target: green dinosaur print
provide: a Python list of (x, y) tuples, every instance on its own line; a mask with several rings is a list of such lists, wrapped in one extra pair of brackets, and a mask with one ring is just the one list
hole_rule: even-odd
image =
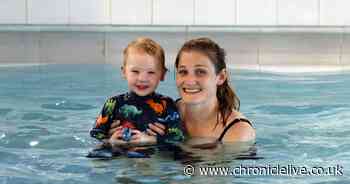
[(127, 118), (133, 118), (138, 115), (142, 114), (143, 111), (142, 110), (138, 110), (137, 107), (136, 107), (132, 105), (128, 105), (126, 104), (122, 106), (119, 111), (120, 111), (121, 114)]
[(172, 138), (170, 139), (172, 140), (167, 140), (167, 142), (180, 142), (184, 140), (184, 136), (182, 131), (178, 128), (169, 128), (168, 131), (168, 137)]
[(116, 100), (114, 99), (108, 99), (106, 103), (105, 104), (105, 111), (108, 116), (112, 116), (113, 114), (114, 108), (116, 104)]

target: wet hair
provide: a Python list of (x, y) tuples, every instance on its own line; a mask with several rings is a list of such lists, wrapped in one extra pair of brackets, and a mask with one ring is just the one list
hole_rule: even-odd
[(145, 37), (140, 37), (135, 40), (129, 43), (127, 47), (123, 50), (123, 66), (127, 65), (126, 64), (128, 55), (131, 48), (136, 49), (139, 51), (140, 51), (144, 52), (158, 60), (164, 73), (168, 70), (167, 69), (165, 65), (165, 56), (163, 48), (156, 42), (153, 40), (149, 38)]
[[(208, 57), (212, 64), (214, 65), (216, 74), (219, 74), (222, 70), (226, 69), (226, 64), (225, 60), (226, 54), (225, 50), (212, 40), (208, 38), (196, 38), (198, 39), (193, 39), (186, 42), (180, 49), (176, 58), (175, 65), (177, 70), (181, 56), (183, 52), (191, 52), (193, 51), (198, 52)], [(238, 97), (229, 83), (228, 75), (224, 83), (218, 86), (216, 95), (218, 100), (218, 110), (219, 112), (217, 116), (217, 123), (215, 127), (220, 123), (219, 115), (221, 115), (221, 123), (225, 126), (230, 115), (233, 109), (239, 111), (240, 102)]]

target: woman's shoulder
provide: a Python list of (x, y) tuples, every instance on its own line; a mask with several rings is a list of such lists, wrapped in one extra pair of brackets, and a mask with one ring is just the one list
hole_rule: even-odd
[(229, 117), (225, 127), (226, 130), (225, 135), (222, 140), (225, 142), (225, 141), (230, 142), (242, 142), (251, 141), (255, 139), (255, 130), (252, 126), (252, 124), (241, 112), (237, 111), (232, 111), (232, 112)]

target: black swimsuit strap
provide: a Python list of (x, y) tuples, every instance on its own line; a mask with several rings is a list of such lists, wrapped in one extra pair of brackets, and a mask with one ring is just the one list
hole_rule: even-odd
[(221, 142), (224, 136), (229, 129), (235, 124), (242, 121), (242, 122), (246, 122), (247, 123), (251, 126), (252, 126), (252, 124), (248, 119), (242, 118), (236, 118), (227, 125), (218, 139), (219, 142)]

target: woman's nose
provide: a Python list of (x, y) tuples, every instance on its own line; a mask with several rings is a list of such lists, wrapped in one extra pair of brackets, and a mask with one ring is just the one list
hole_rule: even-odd
[(196, 84), (196, 77), (194, 75), (190, 74), (186, 75), (183, 79), (183, 82), (186, 84)]

